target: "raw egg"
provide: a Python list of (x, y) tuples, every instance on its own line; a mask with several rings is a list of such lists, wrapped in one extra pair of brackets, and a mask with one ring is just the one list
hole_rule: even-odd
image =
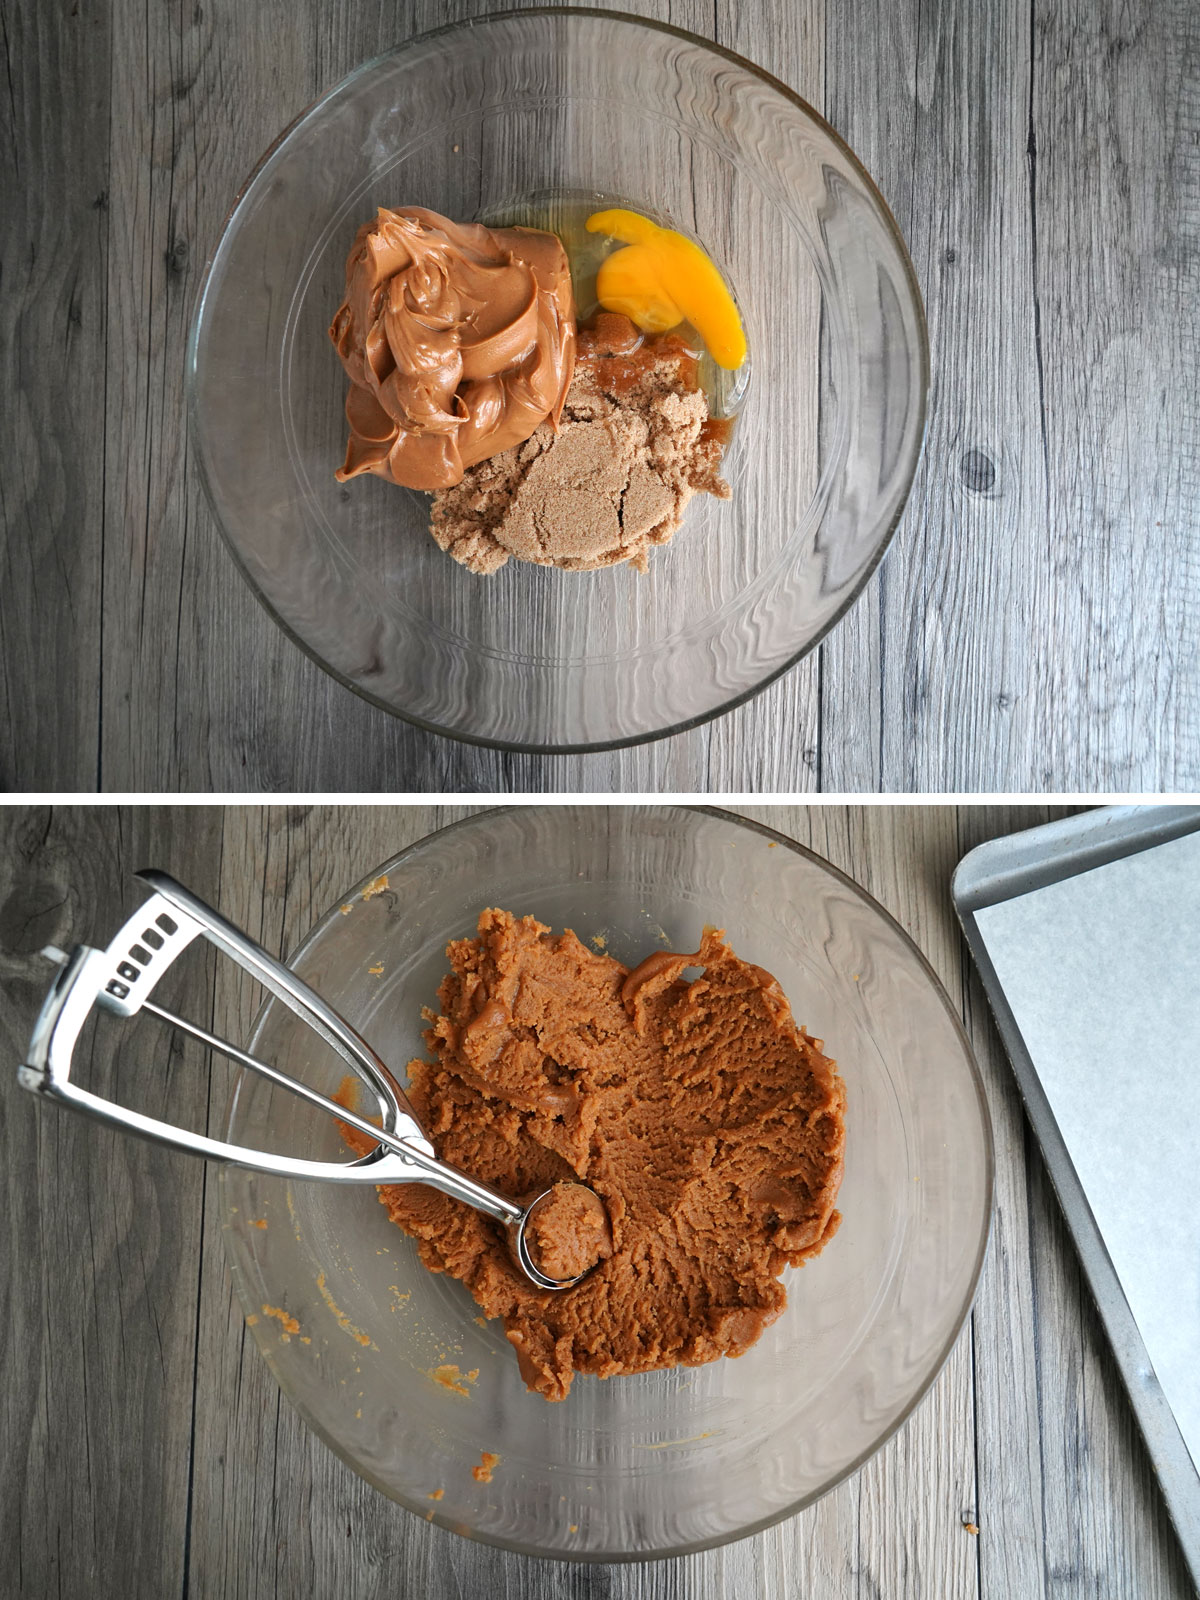
[(686, 320), (698, 330), (715, 362), (729, 371), (738, 368), (746, 357), (746, 340), (737, 307), (719, 271), (700, 247), (677, 231), (663, 228), (635, 212), (617, 208), (594, 213), (587, 218), (586, 229), (620, 239), (624, 247), (606, 256), (597, 275), (597, 298), (606, 309), (626, 315), (646, 333), (660, 333)]

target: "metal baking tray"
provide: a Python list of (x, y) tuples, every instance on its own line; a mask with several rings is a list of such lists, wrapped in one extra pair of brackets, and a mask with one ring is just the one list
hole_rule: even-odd
[(1026, 1108), (1151, 1457), (1193, 1581), (1200, 1590), (1200, 1475), (1159, 1380), (1040, 1078), (994, 966), (975, 913), (1200, 830), (1200, 806), (1148, 805), (1102, 808), (984, 843), (964, 857), (953, 876), (953, 900), (1013, 1067)]

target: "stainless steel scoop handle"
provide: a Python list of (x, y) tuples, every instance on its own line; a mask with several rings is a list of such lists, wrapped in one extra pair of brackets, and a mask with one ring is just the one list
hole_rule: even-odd
[(254, 1150), (191, 1131), (138, 1112), (85, 1089), (69, 1080), (70, 1056), (79, 1032), (96, 998), (96, 982), (104, 977), (98, 967), (107, 953), (80, 946), (65, 961), (38, 1018), (27, 1059), (17, 1072), (20, 1084), (41, 1096), (85, 1113), (104, 1124), (184, 1152), (286, 1177), (378, 1182), (396, 1182), (401, 1174), (391, 1171), (392, 1162), (406, 1159), (391, 1154), (385, 1164), (382, 1147), (355, 1164), (312, 1161)]
[[(90, 1115), (105, 1124), (187, 1153), (286, 1178), (381, 1184), (424, 1182), (484, 1213), (504, 1227), (519, 1265), (539, 1287), (558, 1290), (570, 1284), (544, 1275), (529, 1254), (525, 1235), (529, 1217), (544, 1195), (518, 1201), (438, 1160), (407, 1098), (367, 1042), (307, 984), (191, 892), (164, 873), (148, 870), (137, 875), (156, 892), (125, 924), (105, 951), (79, 945), (69, 956), (52, 948), (44, 953), (61, 965), (35, 1023), (25, 1063), (18, 1070), (19, 1083), (34, 1093)], [(126, 1018), (146, 1011), (375, 1140), (372, 1153), (355, 1161), (315, 1161), (281, 1155), (212, 1138), (143, 1114), (79, 1087), (71, 1078), (72, 1057), (81, 1031), (94, 1005)], [(155, 1004), (148, 996), (170, 965), (198, 935), (206, 938), (251, 974), (325, 1041), (372, 1091), (381, 1109), (381, 1126), (203, 1028)]]

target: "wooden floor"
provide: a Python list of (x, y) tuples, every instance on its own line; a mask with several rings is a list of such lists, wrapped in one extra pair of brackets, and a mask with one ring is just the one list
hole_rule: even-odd
[[(561, 1566), (508, 1555), (428, 1525), (372, 1491), (310, 1434), (280, 1395), (235, 1305), (216, 1221), (212, 1170), (34, 1102), (13, 1080), (51, 970), (37, 953), (46, 943), (105, 942), (140, 896), (129, 875), (144, 864), (164, 866), (273, 948), (291, 950), (313, 919), (379, 862), (452, 815), (446, 808), (0, 809), (0, 1057), (0, 1152), (7, 1247), (0, 1283), (0, 1546), (5, 1596), (142, 1597), (374, 1596), (418, 1600), (826, 1600), (1185, 1600), (1190, 1586), (1120, 1384), (953, 919), (948, 879), (959, 856), (984, 838), (1046, 819), (1045, 809), (760, 807), (750, 813), (821, 852), (878, 897), (922, 946), (961, 1012), (984, 1074), (997, 1143), (997, 1201), (990, 1250), (974, 1311), (934, 1388), (899, 1434), (857, 1474), (810, 1510), (762, 1535), (692, 1559), (618, 1567)], [(202, 1126), (225, 1107), (226, 1071), (163, 1074), (150, 1055), (118, 1059), (100, 1034), (87, 1070), (93, 1087)], [(249, 1024), (249, 994), (210, 958), (179, 1002), (179, 1010), (229, 1031)]]
[(325, 677), (265, 616), (232, 566), (203, 501), (183, 421), (184, 340), (204, 265), (241, 183), (280, 128), (356, 64), (432, 23), (485, 10), (479, 0), (246, 0), (51, 4), (1, 0), (7, 79), (0, 101), (2, 563), (0, 567), (0, 786), (16, 790), (589, 792), (1144, 791), (1200, 789), (1200, 6), (1178, 0), (622, 0), (749, 55), (824, 110), (876, 176), (908, 240), (927, 301), (934, 376), (925, 457), (894, 546), (861, 600), (821, 649), (753, 702), (708, 727), (637, 750), (585, 757), (517, 758), (458, 745), (395, 722)]

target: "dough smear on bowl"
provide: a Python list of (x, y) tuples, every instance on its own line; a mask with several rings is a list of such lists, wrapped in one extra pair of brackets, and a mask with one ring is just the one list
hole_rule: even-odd
[[(390, 1218), (415, 1238), (425, 1267), (461, 1278), (488, 1317), (501, 1317), (528, 1387), (552, 1401), (566, 1397), (576, 1372), (608, 1377), (741, 1355), (784, 1310), (787, 1295), (778, 1275), (822, 1251), (840, 1222), (835, 1203), (843, 1168), (845, 1095), (834, 1063), (795, 1022), (777, 980), (734, 954), (717, 931), (707, 931), (696, 954), (657, 952), (632, 971), (583, 945), (570, 930), (556, 936), (534, 919), (491, 909), (480, 916), (477, 937), (454, 942), (425, 1037), (434, 1060), (411, 1062), (408, 1095), (440, 1157), (518, 1197), (569, 1179), (584, 1182), (604, 1200), (611, 1228), (611, 1251), (575, 1288), (540, 1292), (514, 1266), (499, 1229), (481, 1214), (422, 1184), (380, 1187)], [(348, 1143), (365, 1154), (369, 1139), (343, 1127)], [(704, 969), (689, 984), (681, 976), (689, 966)]]

